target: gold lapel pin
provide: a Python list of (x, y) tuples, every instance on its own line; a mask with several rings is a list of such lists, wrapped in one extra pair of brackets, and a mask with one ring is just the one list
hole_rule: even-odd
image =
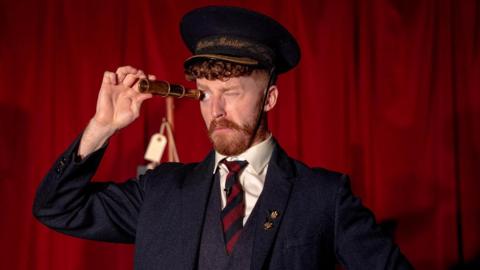
[(275, 210), (271, 210), (270, 213), (270, 217), (273, 221), (274, 220), (279, 217), (280, 214), (279, 211)]
[(264, 225), (264, 230), (269, 230), (273, 228), (273, 224), (274, 220), (278, 218), (280, 214), (278, 210), (269, 210), (269, 214), (267, 215), (266, 220), (263, 225)]
[(273, 228), (273, 223), (270, 221), (266, 221), (264, 224), (264, 230), (269, 230)]

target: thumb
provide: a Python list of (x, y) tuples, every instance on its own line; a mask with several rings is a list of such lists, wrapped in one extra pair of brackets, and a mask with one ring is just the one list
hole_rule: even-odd
[(152, 98), (153, 96), (152, 94), (148, 93), (144, 94), (140, 94), (136, 96), (133, 100), (132, 105), (133, 110), (136, 115), (138, 115), (143, 102), (148, 99)]
[(154, 96), (150, 93), (144, 93), (143, 95), (143, 93), (138, 95), (134, 98), (134, 102), (140, 107), (143, 102), (144, 101), (153, 97)]

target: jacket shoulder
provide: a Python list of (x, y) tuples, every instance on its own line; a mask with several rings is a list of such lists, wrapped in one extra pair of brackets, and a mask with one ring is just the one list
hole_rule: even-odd
[(296, 171), (296, 175), (299, 181), (304, 181), (310, 184), (320, 184), (326, 186), (330, 186), (338, 188), (344, 180), (349, 177), (346, 174), (332, 170), (320, 167), (311, 167), (300, 161), (291, 158), (293, 164)]

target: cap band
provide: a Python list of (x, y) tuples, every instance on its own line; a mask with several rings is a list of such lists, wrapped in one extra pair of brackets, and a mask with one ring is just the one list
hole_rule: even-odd
[(274, 52), (265, 45), (242, 38), (228, 36), (209, 36), (198, 41), (195, 47), (194, 55), (222, 55), (243, 58), (249, 58), (258, 61), (258, 63), (268, 67), (273, 66)]
[(223, 55), (215, 54), (197, 54), (199, 55), (194, 55), (186, 59), (184, 63), (186, 67), (195, 62), (207, 59), (210, 60), (218, 60), (245, 65), (254, 66), (259, 65), (259, 61), (248, 58), (242, 57), (236, 57)]

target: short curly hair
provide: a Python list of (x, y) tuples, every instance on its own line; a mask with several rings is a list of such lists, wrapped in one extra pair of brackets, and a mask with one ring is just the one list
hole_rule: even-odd
[(185, 68), (185, 76), (188, 81), (192, 81), (196, 79), (205, 78), (209, 80), (226, 80), (230, 78), (243, 76), (247, 76), (251, 75), (254, 70), (267, 70), (254, 66), (243, 65), (219, 60), (211, 59), (195, 63)]

